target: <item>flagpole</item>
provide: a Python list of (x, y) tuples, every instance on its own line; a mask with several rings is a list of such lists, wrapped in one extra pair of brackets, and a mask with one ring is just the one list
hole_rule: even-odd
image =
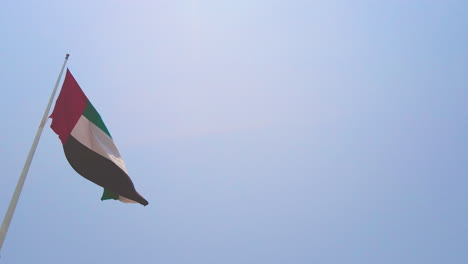
[(19, 179), (15, 190), (6, 213), (2, 224), (0, 228), (0, 252), (4, 241), (11, 221), (19, 198), (35, 152), (41, 135), (49, 114), (50, 109), (54, 98), (65, 67), (69, 57), (69, 54), (66, 54), (65, 59), (51, 95), (38, 129), (26, 160)]

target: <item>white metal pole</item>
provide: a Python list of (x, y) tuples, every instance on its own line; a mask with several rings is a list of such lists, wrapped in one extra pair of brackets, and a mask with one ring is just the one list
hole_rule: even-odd
[(52, 103), (54, 98), (66, 64), (69, 56), (67, 53), (59, 75), (43, 116), (36, 134), (23, 168), (15, 190), (2, 224), (0, 230), (0, 252), (4, 241), (11, 221), (19, 198), (32, 160), (34, 155), (41, 135), (45, 124), (47, 120)]

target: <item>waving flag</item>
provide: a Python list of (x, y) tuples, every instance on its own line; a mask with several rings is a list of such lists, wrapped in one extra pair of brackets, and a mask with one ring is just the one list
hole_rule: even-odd
[(148, 203), (136, 190), (129, 176), (124, 162), (117, 148), (114, 143), (111, 135), (97, 111), (88, 99), (68, 69), (66, 76), (51, 117), (53, 119), (51, 127), (61, 140), (67, 160), (76, 172), (85, 178), (104, 188), (102, 200), (113, 199), (128, 203), (139, 203), (146, 206)]

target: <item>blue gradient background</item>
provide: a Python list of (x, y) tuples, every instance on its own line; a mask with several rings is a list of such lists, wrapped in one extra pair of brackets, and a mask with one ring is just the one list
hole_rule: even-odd
[(1, 263), (200, 263), (207, 264), (270, 263), (354, 263), (358, 264), (468, 263), (468, 162), (468, 107), (468, 1), (363, 1), (195, 0), (125, 1), (121, 0), (77, 1), (39, 1), (3, 0), (0, 9), (0, 79), (2, 88), (0, 146), (3, 172), (0, 177), (0, 215), (4, 214), (65, 54), (71, 54), (68, 66), (105, 121), (121, 152), (137, 188), (151, 203), (146, 207), (99, 200), (103, 189), (77, 175), (67, 163), (57, 136), (46, 126), (1, 255)]

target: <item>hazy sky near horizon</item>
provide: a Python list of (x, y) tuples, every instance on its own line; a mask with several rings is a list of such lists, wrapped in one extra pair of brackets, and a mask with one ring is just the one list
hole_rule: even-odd
[(0, 77), (4, 99), (1, 104), (0, 155), (4, 170), (0, 178), (0, 218), (6, 210), (20, 172), (66, 53), (71, 53), (68, 67), (104, 120), (121, 152), (137, 189), (150, 203), (147, 207), (100, 200), (102, 188), (77, 175), (66, 161), (60, 142), (47, 123), (1, 254), (0, 263), (157, 263), (184, 264), (295, 263), (405, 264), (468, 263), (468, 161), (468, 88), (468, 1), (371, 1), (249, 0), (227, 1), (214, 0), (128, 1), (121, 0), (81, 1), (39, 1), (3, 0), (0, 10)]

